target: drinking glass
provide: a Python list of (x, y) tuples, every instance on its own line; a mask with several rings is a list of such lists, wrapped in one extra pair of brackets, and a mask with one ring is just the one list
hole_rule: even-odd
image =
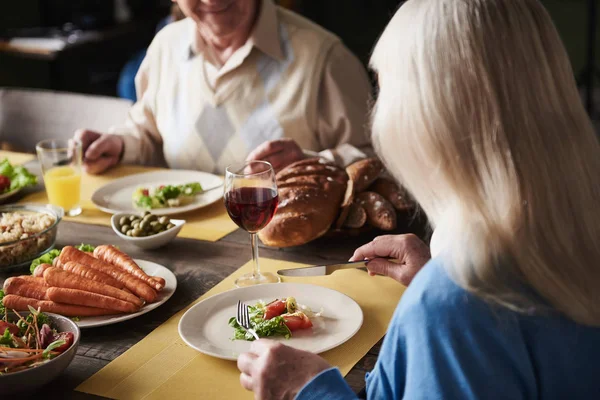
[(49, 202), (53, 205), (61, 207), (64, 209), (66, 215), (73, 216), (79, 215), (82, 211), (80, 202), (81, 184), (82, 158), (82, 146), (81, 142), (74, 139), (51, 139), (39, 142), (36, 146), (36, 150), (41, 167), (44, 181)]
[(269, 223), (276, 211), (278, 203), (278, 194), (274, 170), (268, 162), (260, 161), (244, 162), (227, 167), (226, 172), (224, 191), (224, 201), (230, 218), (241, 228), (250, 233), (252, 250), (253, 272), (239, 277), (235, 282), (236, 287), (240, 287), (266, 283), (280, 283), (279, 277), (272, 273), (261, 273), (259, 267), (257, 233)]

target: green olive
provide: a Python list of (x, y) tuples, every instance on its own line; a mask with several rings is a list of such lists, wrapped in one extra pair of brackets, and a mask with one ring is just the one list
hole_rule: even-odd
[(163, 216), (158, 219), (158, 221), (163, 225), (165, 225), (169, 223), (169, 218), (167, 216)]
[(133, 229), (131, 229), (127, 231), (126, 234), (128, 236), (133, 236)]
[(134, 228), (139, 228), (140, 224), (140, 221), (138, 220), (134, 220), (136, 221), (133, 221), (131, 226)]
[(138, 217), (134, 215), (130, 215), (132, 216), (129, 216), (129, 221), (132, 222), (136, 220), (137, 218), (138, 220)]
[(149, 221), (145, 220), (144, 220), (140, 223), (139, 228), (144, 231), (148, 231), (151, 228), (150, 223)]
[(143, 219), (151, 222), (154, 221), (155, 221), (159, 218), (155, 215), (150, 214), (150, 215), (145, 216)]
[(127, 225), (129, 221), (130, 222), (128, 217), (124, 216), (125, 217), (121, 217), (119, 221), (119, 225), (122, 226)]
[(153, 227), (153, 231), (156, 233), (158, 233), (162, 232), (165, 228), (165, 226), (164, 225), (159, 223)]
[(136, 229), (133, 229), (133, 236), (136, 237), (141, 237), (143, 232), (138, 228), (134, 228)]
[(150, 213), (149, 211), (144, 211), (142, 215), (142, 217), (145, 217), (151, 214)]
[(123, 225), (120, 230), (121, 230), (122, 233), (125, 234), (131, 229), (131, 226), (129, 225)]
[(169, 223), (166, 228), (167, 230), (169, 229), (171, 229), (176, 226), (172, 223)]

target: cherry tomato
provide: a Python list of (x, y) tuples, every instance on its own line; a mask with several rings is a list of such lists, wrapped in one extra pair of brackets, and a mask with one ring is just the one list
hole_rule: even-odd
[(304, 314), (298, 315), (289, 315), (283, 316), (286, 326), (292, 331), (311, 328), (313, 325), (309, 318)]
[(69, 348), (72, 344), (74, 340), (74, 336), (72, 332), (63, 332), (58, 334), (56, 340), (65, 340), (65, 344), (53, 350), (54, 351), (61, 353)]
[(15, 324), (9, 323), (2, 321), (0, 321), (0, 336), (4, 334), (6, 330), (7, 328), (12, 335), (18, 335), (19, 333), (19, 329)]
[(268, 320), (269, 320), (286, 312), (286, 301), (284, 300), (274, 300), (276, 301), (272, 302), (266, 306), (265, 311), (263, 318), (263, 319)]
[(6, 191), (9, 187), (10, 189), (11, 179), (3, 175), (0, 175), (0, 193)]
[(149, 196), (149, 190), (147, 189), (143, 189), (142, 191), (142, 195), (145, 196)]

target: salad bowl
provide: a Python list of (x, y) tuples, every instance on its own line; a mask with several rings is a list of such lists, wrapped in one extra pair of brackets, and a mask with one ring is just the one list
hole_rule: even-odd
[[(73, 336), (73, 341), (70, 347), (55, 357), (39, 365), (20, 371), (0, 374), (0, 392), (3, 398), (8, 395), (18, 393), (20, 394), (33, 393), (59, 376), (69, 365), (72, 361), (76, 353), (80, 338), (80, 331), (76, 323), (70, 319), (56, 314), (45, 313), (48, 317), (52, 326), (57, 332), (62, 333), (70, 332)], [(19, 319), (14, 312), (7, 312), (8, 318), (11, 323)], [(23, 316), (29, 314), (26, 312), (18, 312)]]

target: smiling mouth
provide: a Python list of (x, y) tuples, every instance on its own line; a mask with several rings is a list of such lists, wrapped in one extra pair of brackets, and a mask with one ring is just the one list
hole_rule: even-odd
[(206, 14), (219, 14), (225, 12), (229, 10), (233, 3), (234, 2), (227, 2), (225, 5), (217, 7), (206, 7), (205, 5), (201, 5), (198, 8), (199, 11)]

